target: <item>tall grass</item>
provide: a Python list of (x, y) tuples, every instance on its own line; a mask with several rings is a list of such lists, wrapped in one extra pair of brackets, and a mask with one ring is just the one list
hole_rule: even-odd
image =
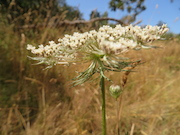
[[(172, 41), (166, 41), (164, 42), (155, 42), (164, 48), (145, 51), (134, 52), (132, 57), (141, 58), (147, 63), (133, 69), (137, 72), (130, 73), (123, 95), (121, 112), (120, 127), (120, 134), (132, 134), (152, 135), (156, 134), (161, 135), (178, 135), (179, 131), (180, 105), (178, 101), (179, 99), (179, 87), (180, 73), (179, 52), (180, 44)], [(101, 93), (96, 89), (99, 83), (93, 82), (88, 82), (79, 87), (70, 88), (68, 79), (65, 82), (65, 90), (68, 94), (69, 98), (69, 102), (60, 101), (46, 108), (46, 134), (60, 134), (65, 135), (72, 134), (76, 135), (77, 134), (86, 135), (91, 134), (96, 135), (101, 134), (101, 127), (99, 126), (101, 122), (101, 112), (99, 94)], [(108, 91), (106, 91), (107, 101), (107, 130), (108, 134), (115, 134), (116, 126), (116, 107), (115, 100), (110, 97)], [(38, 134), (44, 130), (40, 122), (43, 118), (39, 116), (28, 131), (32, 134)], [(120, 83), (122, 74), (113, 73), (109, 73), (109, 77), (118, 84)], [(68, 75), (72, 76), (71, 69), (82, 70), (82, 65), (76, 65), (73, 67), (66, 68), (63, 70), (68, 71)], [(58, 97), (62, 99), (62, 96)]]
[[(86, 135), (97, 135), (101, 134), (101, 124), (100, 92), (97, 88), (99, 87), (99, 83), (95, 81), (87, 82), (81, 86), (71, 87), (71, 79), (77, 75), (74, 71), (83, 71), (87, 66), (81, 63), (68, 67), (64, 67), (58, 66), (48, 70), (42, 70), (45, 66), (34, 66), (32, 61), (27, 60), (26, 44), (43, 43), (47, 43), (47, 41), (57, 39), (66, 33), (71, 33), (78, 30), (76, 26), (53, 28), (46, 27), (38, 31), (28, 30), (15, 31), (13, 25), (8, 25), (6, 22), (0, 21), (1, 25), (0, 32), (0, 120), (0, 134), (5, 135), (25, 135)], [(121, 135), (179, 135), (180, 129), (180, 105), (179, 101), (180, 97), (179, 85), (180, 79), (180, 46), (179, 39), (177, 38), (174, 40), (169, 40), (153, 43), (163, 48), (153, 49), (145, 51), (137, 51), (129, 52), (129, 57), (139, 60), (140, 58), (146, 63), (138, 66), (128, 76), (127, 84), (125, 86), (125, 90), (122, 96), (120, 110), (120, 120), (119, 122)], [(116, 133), (117, 122), (116, 111), (116, 101), (110, 95), (106, 88), (106, 95), (107, 99), (106, 103), (107, 115), (107, 134), (112, 135)], [(117, 84), (121, 84), (123, 73), (106, 73), (109, 78), (113, 80)], [(85, 28), (80, 31), (86, 31), (92, 28)], [(108, 87), (109, 82), (105, 82)]]

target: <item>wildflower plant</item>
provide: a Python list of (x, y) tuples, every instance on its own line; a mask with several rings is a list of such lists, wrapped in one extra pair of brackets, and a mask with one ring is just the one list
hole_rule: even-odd
[(49, 41), (49, 45), (39, 45), (37, 48), (32, 45), (27, 44), (27, 50), (31, 51), (35, 56), (30, 58), (38, 61), (38, 65), (44, 63), (48, 65), (47, 68), (50, 68), (55, 65), (60, 64), (68, 64), (82, 62), (86, 62), (90, 61), (90, 65), (86, 70), (82, 72), (76, 77), (75, 77), (73, 82), (74, 86), (81, 84), (85, 82), (91, 78), (95, 73), (98, 73), (100, 78), (100, 84), (102, 95), (102, 115), (103, 135), (107, 134), (106, 133), (106, 129), (105, 106), (105, 86), (104, 82), (106, 78), (109, 82), (110, 80), (104, 75), (105, 71), (112, 71), (119, 72), (124, 71), (125, 68), (130, 66), (135, 61), (129, 61), (129, 59), (121, 57), (121, 55), (133, 49), (136, 50), (143, 48), (153, 48), (154, 46), (147, 45), (147, 44), (160, 39), (168, 30), (167, 25), (157, 26), (151, 26), (149, 25), (144, 28), (137, 26), (130, 25), (124, 27), (120, 25), (117, 25), (113, 28), (109, 26), (104, 26), (100, 27), (98, 31), (94, 30), (88, 32), (82, 33), (75, 32), (73, 35), (66, 35), (58, 40), (58, 44), (53, 41)]

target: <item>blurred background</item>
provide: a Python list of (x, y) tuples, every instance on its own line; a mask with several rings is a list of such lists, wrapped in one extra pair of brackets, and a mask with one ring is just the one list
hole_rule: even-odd
[[(136, 60), (142, 59), (145, 63), (136, 67), (132, 73), (128, 76), (128, 80), (121, 98), (121, 105), (120, 109), (121, 115), (119, 123), (121, 135), (179, 135), (180, 131), (180, 84), (180, 19), (180, 0), (161, 0), (157, 1), (153, 0), (106, 0), (102, 1), (64, 0), (0, 0), (0, 120), (0, 135), (97, 135), (101, 135), (101, 95), (98, 81), (90, 81), (80, 86), (72, 87), (71, 83), (73, 78), (78, 74), (74, 71), (82, 72), (89, 64), (79, 63), (75, 65), (67, 66), (63, 66), (59, 65), (47, 70), (43, 70), (47, 65), (34, 65), (35, 62), (26, 57), (31, 55), (26, 49), (27, 44), (39, 45), (40, 44), (48, 44), (48, 41), (54, 40), (55, 42), (65, 34), (71, 34), (74, 32), (85, 32), (94, 29), (96, 30), (103, 25), (109, 25), (113, 27), (117, 24), (125, 26), (130, 24), (142, 26), (143, 27), (149, 24), (161, 26), (165, 22), (171, 30), (164, 36), (166, 40), (152, 43), (162, 48), (156, 49), (133, 51), (127, 53), (127, 56)], [(117, 124), (116, 112), (117, 110), (116, 101), (109, 95), (108, 88), (112, 83), (106, 82), (107, 129), (108, 135), (112, 135), (116, 134)], [(109, 72), (105, 74), (117, 84), (120, 84), (124, 73), (115, 73)]]

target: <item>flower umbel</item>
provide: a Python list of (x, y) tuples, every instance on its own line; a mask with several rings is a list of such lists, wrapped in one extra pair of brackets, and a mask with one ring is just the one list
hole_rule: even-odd
[(100, 27), (98, 31), (93, 30), (88, 32), (82, 33), (75, 32), (73, 35), (66, 35), (58, 40), (58, 44), (53, 41), (49, 41), (49, 45), (39, 45), (38, 48), (31, 45), (27, 45), (27, 50), (31, 50), (30, 51), (37, 56), (35, 57), (29, 57), (40, 62), (36, 64), (46, 63), (51, 67), (57, 64), (68, 64), (84, 60), (85, 61), (92, 61), (92, 63), (87, 70), (81, 73), (77, 78), (81, 79), (84, 78), (82, 82), (84, 82), (90, 78), (93, 74), (97, 72), (101, 73), (102, 70), (120, 71), (124, 68), (130, 65), (130, 62), (128, 62), (122, 58), (116, 56), (122, 54), (126, 52), (131, 49), (150, 48), (151, 46), (145, 44), (153, 42), (152, 41), (156, 40), (161, 39), (161, 36), (165, 34), (168, 30), (167, 25), (157, 26), (151, 26), (149, 25), (144, 28), (137, 26), (133, 26), (131, 25), (123, 27), (121, 25), (117, 25), (113, 28), (109, 26), (104, 26)]

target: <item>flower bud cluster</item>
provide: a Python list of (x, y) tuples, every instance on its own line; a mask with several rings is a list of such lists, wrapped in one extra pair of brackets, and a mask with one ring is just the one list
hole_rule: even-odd
[(89, 38), (89, 34), (88, 32), (82, 33), (75, 32), (73, 35), (67, 35), (67, 34), (63, 37), (65, 38), (62, 38), (58, 39), (59, 43), (63, 45), (64, 46), (65, 46), (70, 49), (76, 49), (80, 47), (85, 44), (85, 43), (88, 39)]
[(45, 46), (43, 45), (41, 43), (41, 46), (40, 44), (36, 50), (36, 47), (29, 44), (27, 46), (27, 50), (30, 50), (31, 52), (32, 53), (38, 55), (36, 56), (41, 56), (46, 57), (50, 56), (56, 53), (58, 53), (58, 49), (57, 49), (60, 44), (56, 44), (54, 41), (50, 41), (49, 43), (50, 44)]
[(140, 41), (144, 43), (152, 42), (161, 38), (162, 34), (163, 35), (169, 30), (166, 25), (164, 25), (160, 26), (162, 27), (156, 26), (147, 25), (145, 28), (141, 29), (140, 27), (136, 26), (136, 29), (132, 31), (130, 29), (130, 31), (133, 35), (133, 32), (137, 41)]
[(112, 85), (109, 87), (109, 91), (112, 97), (115, 97), (113, 98), (117, 99), (123, 91), (122, 90), (119, 85)]
[[(71, 53), (71, 51), (68, 52), (68, 49), (63, 47), (62, 44), (58, 43), (57, 44), (53, 41), (51, 41), (50, 40), (49, 45), (45, 45), (45, 46), (41, 44), (42, 45), (39, 45), (37, 49), (35, 46), (28, 44), (27, 46), (27, 50), (32, 51), (30, 52), (34, 54), (38, 57), (35, 57), (35, 60), (39, 60), (39, 61), (49, 64), (69, 64), (66, 61), (69, 59), (75, 59), (76, 53)], [(67, 49), (66, 50), (66, 51), (63, 50)]]
[(95, 51), (88, 48), (94, 48), (89, 46), (95, 46), (95, 48), (99, 50), (104, 52), (104, 54), (120, 54), (126, 52), (130, 49), (136, 48), (137, 47), (141, 47), (143, 44), (151, 42), (155, 40), (160, 39), (160, 37), (168, 31), (168, 29), (166, 25), (158, 26), (151, 26), (149, 25), (144, 28), (142, 28), (138, 26), (134, 26), (130, 25), (125, 27), (123, 27), (120, 25), (116, 25), (115, 29), (109, 26), (103, 26), (97, 31), (93, 30), (88, 32), (82, 33), (75, 32), (73, 35), (66, 35), (58, 40), (58, 44), (53, 41), (50, 41), (48, 46), (39, 45), (39, 48), (36, 49), (34, 46), (30, 45), (27, 46), (27, 50), (30, 50), (32, 53), (42, 57), (54, 57), (62, 61), (66, 61), (68, 57), (68, 59), (72, 59), (76, 58), (77, 54), (77, 53), (82, 51), (81, 49), (87, 48), (88, 52)]

